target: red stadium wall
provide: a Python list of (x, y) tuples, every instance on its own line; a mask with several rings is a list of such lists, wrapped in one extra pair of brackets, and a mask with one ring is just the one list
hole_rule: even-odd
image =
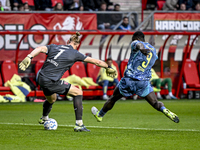
[[(52, 30), (50, 31), (59, 30), (67, 31), (70, 30), (97, 30), (97, 19), (96, 14), (86, 14), (82, 13), (76, 14), (69, 14), (59, 13), (61, 14), (53, 13), (29, 13), (21, 14), (23, 13), (16, 14), (8, 13), (4, 13), (0, 15), (0, 30), (7, 30), (11, 31), (12, 30), (16, 31), (31, 30), (38, 30), (43, 31)], [(25, 36), (19, 47), (20, 51), (18, 56), (20, 61), (32, 50), (38, 46), (47, 45), (52, 38), (51, 43), (58, 44), (66, 44), (67, 40), (68, 40), (70, 35), (63, 35), (61, 36), (57, 35), (52, 40), (53, 35), (46, 35), (48, 34), (40, 35), (34, 35), (28, 34), (30, 35)], [(23, 35), (21, 34), (15, 35), (11, 35), (7, 34), (5, 35), (0, 35), (0, 61), (7, 59), (15, 60), (15, 55), (17, 47), (18, 42), (19, 42)], [(37, 56), (36, 60), (43, 59), (46, 57), (43, 55)]]

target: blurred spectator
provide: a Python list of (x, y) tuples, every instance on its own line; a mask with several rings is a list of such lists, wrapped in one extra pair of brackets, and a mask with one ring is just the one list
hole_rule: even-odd
[(113, 11), (120, 11), (120, 5), (119, 4), (115, 4), (114, 7)]
[(10, 1), (8, 0), (0, 0), (1, 4), (2, 8), (3, 6), (4, 11), (8, 11), (11, 10), (10, 7)]
[(34, 3), (35, 1), (35, 6), (36, 10), (40, 10), (51, 11), (52, 7), (52, 3), (51, 0), (35, 0)]
[(200, 3), (197, 3), (195, 6), (195, 10), (198, 11), (200, 11)]
[(177, 3), (178, 3), (178, 0), (166, 0), (166, 1), (163, 7), (163, 10), (172, 10), (176, 11), (178, 7), (179, 7)]
[(24, 10), (24, 5), (23, 4), (19, 4), (18, 7), (18, 11), (24, 11), (25, 9)]
[(82, 0), (64, 0), (64, 9), (67, 10), (74, 10), (79, 11), (77, 10), (83, 11), (84, 9)]
[[(97, 14), (97, 19), (98, 29), (103, 30), (110, 28), (110, 22), (109, 24), (110, 19), (108, 18), (110, 18), (108, 14), (100, 13), (102, 14)], [(101, 6), (99, 11), (106, 11), (107, 5), (104, 1), (103, 3), (102, 1)]]
[(129, 21), (128, 17), (124, 16), (126, 17), (123, 17), (123, 22), (119, 27), (118, 29), (121, 30), (131, 30), (132, 28), (130, 24), (129, 25)]
[[(119, 82), (117, 76), (118, 78), (118, 74), (114, 77), (116, 78), (114, 78), (107, 76), (106, 71), (106, 69), (105, 68), (101, 68), (99, 72), (97, 77), (97, 81), (96, 82), (101, 86), (103, 86), (103, 99), (106, 100), (110, 97), (107, 96), (107, 92), (108, 86), (112, 86), (115, 85), (115, 87), (118, 83)], [(116, 68), (113, 64), (112, 62), (112, 58), (107, 58), (106, 63), (114, 69), (116, 70)]]
[(24, 11), (31, 11), (31, 8), (30, 8), (28, 3), (26, 1), (24, 4)]
[(55, 4), (57, 5), (55, 5), (53, 10), (56, 11), (63, 11), (63, 7), (61, 3), (59, 2), (57, 3)]
[[(108, 11), (109, 8), (108, 7), (114, 4), (111, 2), (109, 1), (111, 0), (93, 0), (93, 1), (95, 5), (95, 9), (98, 9), (99, 10), (101, 6), (101, 3), (106, 3), (106, 8)], [(111, 10), (114, 8), (110, 9)]]
[(0, 11), (4, 11), (4, 9), (0, 0)]
[(106, 11), (107, 9), (107, 4), (104, 2), (102, 2), (100, 6), (99, 12), (100, 11)]
[(146, 9), (149, 10), (155, 10), (157, 7), (157, 0), (147, 0)]
[[(122, 20), (122, 14), (121, 13), (117, 13), (117, 12), (113, 14), (110, 14), (110, 21), (111, 27), (109, 28), (114, 29), (118, 23)], [(119, 4), (115, 4), (114, 7), (113, 11), (120, 11), (120, 5)]]
[(82, 0), (84, 6), (84, 10), (89, 11), (94, 11), (96, 7), (95, 4), (94, 0)]
[(181, 5), (180, 3), (180, 9), (178, 10), (185, 11), (186, 10), (186, 6), (183, 2)]
[(171, 78), (159, 78), (159, 76), (158, 76), (153, 68), (151, 68), (151, 74), (152, 76), (150, 80), (151, 81), (151, 85), (155, 87), (153, 89), (157, 94), (157, 98), (159, 99), (163, 99), (160, 93), (161, 89), (161, 86), (164, 87), (167, 85), (168, 89), (168, 93), (169, 92), (167, 96), (165, 97), (168, 99), (177, 99), (172, 93), (172, 83)]
[[(178, 3), (179, 7), (180, 5), (180, 10), (184, 10), (182, 9), (181, 8), (181, 4), (185, 4), (186, 8), (186, 10), (191, 10), (195, 7), (194, 6), (193, 0), (179, 0)], [(184, 7), (183, 5), (182, 7)]]
[(12, 6), (12, 10), (17, 11), (20, 3), (21, 5), (22, 3), (22, 1), (20, 0), (12, 0), (10, 1)]

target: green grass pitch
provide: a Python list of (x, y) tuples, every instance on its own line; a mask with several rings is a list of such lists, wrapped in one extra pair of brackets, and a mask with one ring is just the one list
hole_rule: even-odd
[(97, 122), (90, 111), (91, 107), (95, 106), (100, 109), (104, 103), (104, 101), (84, 101), (83, 104), (84, 108), (83, 119), (85, 126), (92, 131), (90, 132), (80, 132), (78, 133), (73, 131), (73, 127), (75, 122), (75, 117), (72, 102), (64, 101), (55, 103), (49, 117), (56, 119), (58, 123), (58, 129), (55, 131), (50, 131), (44, 130), (43, 125), (39, 125), (37, 122), (41, 116), (42, 108), (42, 103), (34, 103), (30, 102), (24, 103), (14, 103), (0, 104), (0, 150), (113, 150), (111, 149), (120, 150), (200, 150), (200, 100), (181, 100), (171, 101), (163, 100), (165, 106), (178, 115), (181, 121), (178, 124), (174, 123), (161, 113), (153, 109), (146, 101), (142, 100), (132, 101), (134, 100), (129, 100), (125, 101), (118, 101), (112, 111), (108, 112), (101, 123)]

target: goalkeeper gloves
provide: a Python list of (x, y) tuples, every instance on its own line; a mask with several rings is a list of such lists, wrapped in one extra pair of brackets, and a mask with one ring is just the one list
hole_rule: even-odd
[(107, 76), (109, 76), (113, 78), (116, 76), (116, 70), (115, 70), (110, 66), (109, 65), (107, 69), (106, 67), (106, 72)]
[(25, 68), (28, 68), (31, 62), (32, 57), (33, 58), (30, 54), (28, 55), (27, 56), (19, 65), (19, 68), (24, 71), (27, 69)]

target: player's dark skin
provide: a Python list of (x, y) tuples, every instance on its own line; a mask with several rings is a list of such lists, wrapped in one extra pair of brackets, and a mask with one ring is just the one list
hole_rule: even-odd
[[(114, 91), (112, 96), (106, 101), (102, 109), (105, 113), (106, 112), (112, 109), (116, 101), (117, 101), (124, 96), (120, 93), (120, 92), (118, 87), (116, 87)], [(158, 110), (160, 110), (161, 107), (165, 105), (162, 102), (158, 101), (156, 96), (154, 92), (152, 92), (150, 93), (145, 97), (144, 97), (147, 102), (153, 107)], [(137, 45), (137, 49), (141, 51), (143, 54), (147, 56), (149, 51), (149, 49), (144, 49), (144, 45), (140, 43)], [(144, 39), (142, 38), (137, 38), (135, 39), (131, 39), (134, 40), (139, 40), (144, 42)]]
[[(105, 113), (106, 112), (112, 109), (116, 101), (117, 101), (124, 96), (120, 93), (120, 92), (118, 87), (116, 87), (113, 94), (105, 103), (102, 109)], [(152, 92), (148, 94), (145, 98), (146, 101), (153, 107), (158, 110), (160, 110), (161, 107), (165, 105), (163, 103), (158, 101), (156, 96), (154, 92)]]

